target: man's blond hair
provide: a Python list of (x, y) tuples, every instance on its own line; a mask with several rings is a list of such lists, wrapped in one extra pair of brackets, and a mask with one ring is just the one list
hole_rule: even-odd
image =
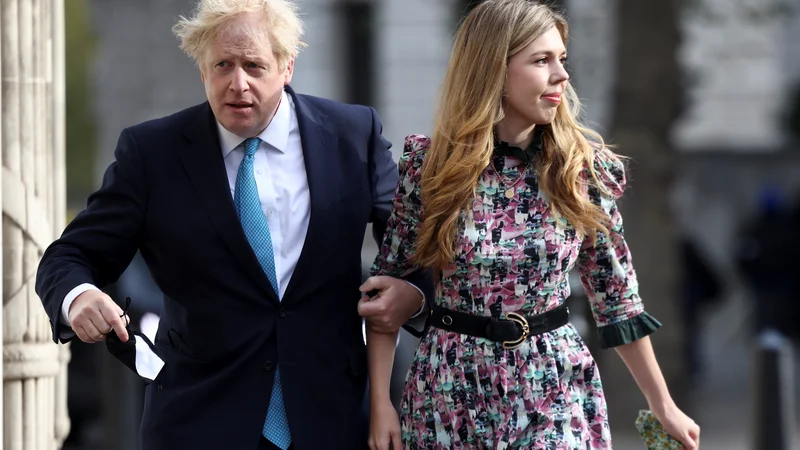
[(291, 0), (199, 0), (193, 17), (189, 18), (181, 16), (173, 28), (173, 32), (180, 40), (180, 48), (201, 66), (206, 50), (219, 34), (224, 32), (237, 17), (244, 14), (257, 14), (263, 18), (264, 29), (254, 30), (245, 30), (255, 41), (267, 37), (280, 67), (285, 68), (289, 61), (294, 58), (306, 44), (301, 41), (304, 27), (298, 13), (298, 8)]

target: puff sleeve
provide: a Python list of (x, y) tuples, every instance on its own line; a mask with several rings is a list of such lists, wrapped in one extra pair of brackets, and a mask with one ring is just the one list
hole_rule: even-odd
[(618, 158), (606, 149), (600, 149), (595, 153), (594, 168), (606, 192), (590, 184), (588, 192), (592, 202), (600, 206), (608, 216), (608, 234), (598, 230), (595, 241), (586, 237), (579, 252), (578, 265), (581, 280), (589, 299), (592, 313), (598, 327), (602, 348), (609, 348), (630, 343), (649, 335), (661, 327), (661, 323), (645, 311), (643, 302), (639, 295), (638, 283), (629, 248), (625, 240), (622, 217), (616, 202), (625, 190), (626, 182), (624, 166)]
[(399, 178), (394, 197), (392, 211), (388, 221), (386, 231), (378, 254), (371, 269), (371, 275), (384, 275), (396, 277), (404, 276), (416, 269), (413, 260), (418, 232), (422, 222), (422, 207), (420, 195), (420, 188), (421, 170), (425, 152), (430, 144), (430, 139), (421, 135), (408, 135), (405, 140), (403, 155), (398, 161), (399, 173)]

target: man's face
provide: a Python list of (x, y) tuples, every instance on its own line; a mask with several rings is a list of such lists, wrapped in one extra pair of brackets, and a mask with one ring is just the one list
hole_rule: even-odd
[(284, 67), (280, 67), (265, 32), (262, 39), (255, 39), (245, 30), (263, 27), (257, 15), (242, 15), (210, 44), (201, 63), (201, 76), (210, 105), (216, 118), (225, 129), (243, 138), (254, 137), (266, 128), (273, 116), (280, 101), (283, 89), (291, 81), (294, 60), (287, 61)]

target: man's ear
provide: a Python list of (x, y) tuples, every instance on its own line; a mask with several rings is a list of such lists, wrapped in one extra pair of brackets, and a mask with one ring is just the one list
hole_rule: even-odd
[(295, 58), (291, 57), (288, 61), (286, 65), (285, 74), (284, 85), (286, 85), (290, 84), (293, 74), (294, 64)]

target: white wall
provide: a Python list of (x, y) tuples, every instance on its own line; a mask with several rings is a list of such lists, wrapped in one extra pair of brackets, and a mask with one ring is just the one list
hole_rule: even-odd
[(449, 0), (382, 0), (376, 29), (384, 31), (378, 36), (377, 79), (378, 108), (384, 124), (384, 135), (392, 142), (395, 159), (400, 155), (405, 136), (413, 133), (428, 134), (432, 132), (435, 106), (439, 89), (449, 57), (456, 18), (454, 1)]
[(685, 151), (718, 150), (742, 152), (768, 152), (780, 149), (786, 139), (780, 127), (780, 119), (784, 106), (784, 99), (788, 81), (782, 55), (783, 13), (771, 12), (773, 7), (784, 0), (759, 0), (741, 1), (719, 0), (698, 0), (684, 11), (682, 25), (684, 43), (680, 51), (680, 58), (689, 73), (688, 96), (690, 105), (675, 130), (675, 143)]
[(342, 78), (345, 69), (343, 65), (343, 57), (344, 53), (341, 47), (341, 33), (337, 27), (337, 20), (335, 8), (335, 0), (296, 0), (301, 12), (305, 27), (305, 36), (304, 40), (308, 45), (307, 49), (302, 50), (296, 61), (295, 71), (291, 85), (297, 91), (301, 93), (339, 100), (343, 100), (345, 95)]

